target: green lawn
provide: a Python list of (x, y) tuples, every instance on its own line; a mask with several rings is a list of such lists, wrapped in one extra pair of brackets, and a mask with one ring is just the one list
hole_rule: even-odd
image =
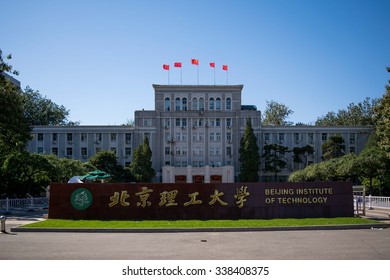
[(378, 223), (377, 221), (361, 218), (350, 217), (344, 218), (315, 218), (293, 219), (282, 219), (260, 220), (245, 219), (241, 220), (175, 220), (171, 221), (167, 220), (159, 220), (127, 221), (111, 220), (107, 221), (97, 220), (74, 220), (52, 219), (25, 225), (24, 227), (35, 228), (91, 228), (104, 229), (127, 228), (249, 228), (299, 226), (316, 226), (344, 225), (369, 224)]

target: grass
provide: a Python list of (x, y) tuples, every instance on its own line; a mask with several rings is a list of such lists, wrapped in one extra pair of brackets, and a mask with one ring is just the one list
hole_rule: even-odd
[(103, 229), (136, 228), (249, 228), (272, 227), (306, 226), (320, 226), (343, 225), (356, 225), (377, 223), (379, 222), (367, 219), (352, 217), (344, 217), (340, 218), (314, 218), (292, 219), (281, 219), (259, 220), (250, 219), (236, 220), (175, 220), (171, 221), (167, 220), (154, 220), (132, 221), (108, 220), (110, 221), (96, 220), (76, 220), (50, 219), (43, 221), (25, 225), (22, 227), (35, 228), (89, 228)]

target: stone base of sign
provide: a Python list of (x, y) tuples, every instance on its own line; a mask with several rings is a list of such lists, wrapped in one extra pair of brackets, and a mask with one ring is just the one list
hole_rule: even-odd
[(49, 218), (62, 219), (134, 220), (159, 220), (198, 219), (202, 220), (211, 219), (262, 219), (285, 218), (334, 217), (353, 217), (353, 205), (352, 184), (347, 182), (286, 183), (209, 183), (205, 184), (183, 183), (170, 184), (166, 183), (128, 184), (123, 183), (113, 184), (100, 183), (88, 184), (65, 184), (55, 183), (51, 184), (51, 188), (49, 208)]

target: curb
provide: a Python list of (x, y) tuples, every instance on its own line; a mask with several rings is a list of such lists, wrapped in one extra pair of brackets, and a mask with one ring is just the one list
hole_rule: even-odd
[(11, 232), (43, 232), (62, 233), (60, 232), (69, 233), (174, 233), (197, 232), (251, 232), (274, 231), (295, 231), (318, 230), (342, 230), (365, 229), (377, 229), (390, 228), (390, 224), (382, 223), (380, 224), (345, 225), (316, 226), (302, 226), (280, 227), (245, 228), (138, 228), (130, 228), (106, 229), (102, 228), (98, 229), (78, 228), (77, 229), (67, 228), (35, 228), (15, 227), (11, 228)]

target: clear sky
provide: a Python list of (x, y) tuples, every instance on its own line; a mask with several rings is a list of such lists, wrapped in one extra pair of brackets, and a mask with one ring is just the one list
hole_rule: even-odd
[(216, 84), (226, 84), (226, 72), (221, 69), (223, 64), (229, 65), (228, 84), (243, 84), (242, 104), (255, 105), (263, 112), (267, 101), (273, 100), (284, 104), (295, 112), (288, 121), (310, 123), (328, 112), (346, 108), (351, 102), (358, 103), (367, 97), (376, 98), (383, 96), (385, 85), (390, 78), (385, 68), (390, 65), (390, 0), (237, 0), (167, 0), (65, 1), (0, 0), (0, 46), (4, 55), (12, 53), (13, 58), (10, 62), (20, 73), (19, 78), (23, 88), (29, 86), (48, 98), (70, 110), (70, 119), (85, 125), (119, 125), (133, 119), (135, 110), (154, 110), (154, 92), (151, 84), (168, 84), (168, 72), (163, 70), (162, 64), (170, 64), (170, 84), (180, 84), (180, 69), (172, 67), (174, 62), (182, 62), (182, 84), (197, 84), (197, 68), (189, 62), (193, 58), (199, 59), (199, 84), (213, 84), (213, 69), (209, 66), (210, 62), (216, 62)]

